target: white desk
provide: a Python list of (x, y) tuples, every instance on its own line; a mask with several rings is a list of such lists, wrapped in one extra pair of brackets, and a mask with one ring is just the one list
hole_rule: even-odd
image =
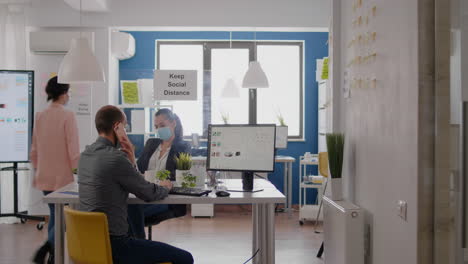
[(288, 156), (275, 156), (275, 162), (280, 163), (284, 163), (283, 173), (284, 183), (283, 188), (283, 192), (287, 198), (285, 203), (289, 216), (291, 216), (292, 210), (292, 164), (296, 161), (295, 158)]
[[(287, 211), (291, 216), (292, 210), (292, 164), (297, 160), (293, 157), (289, 156), (281, 156), (277, 155), (279, 156), (275, 156), (275, 162), (278, 163), (284, 163), (283, 170), (283, 192), (286, 197), (285, 207), (285, 211)], [(206, 164), (206, 157), (200, 156), (192, 157), (194, 164)]]
[[(275, 216), (274, 211), (276, 203), (284, 203), (286, 199), (284, 195), (275, 188), (276, 187), (267, 180), (256, 179), (254, 183), (256, 189), (264, 189), (264, 191), (254, 193), (232, 192), (230, 197), (217, 197), (213, 192), (209, 196), (195, 197), (176, 195), (170, 195), (164, 200), (153, 202), (155, 204), (252, 204), (252, 224), (253, 228), (252, 247), (252, 254), (260, 249), (253, 261), (256, 264), (275, 264)], [(72, 183), (44, 197), (44, 202), (55, 204), (55, 264), (64, 264), (64, 213), (63, 209), (65, 204), (76, 204), (79, 202), (77, 194), (67, 194), (62, 192), (77, 192), (78, 188), (77, 183)], [(229, 189), (242, 189), (242, 181), (237, 179), (226, 180), (226, 183)], [(146, 203), (132, 195), (129, 196), (128, 204), (139, 204)]]

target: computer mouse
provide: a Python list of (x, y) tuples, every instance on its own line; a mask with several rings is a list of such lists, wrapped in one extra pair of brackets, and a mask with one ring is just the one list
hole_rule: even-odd
[(216, 194), (217, 197), (229, 197), (230, 195), (230, 193), (225, 191), (217, 191)]

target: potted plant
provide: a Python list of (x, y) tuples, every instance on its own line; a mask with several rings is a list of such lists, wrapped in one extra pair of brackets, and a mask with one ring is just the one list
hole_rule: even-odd
[(223, 119), (224, 124), (229, 124), (229, 114), (227, 113), (221, 113), (222, 121)]
[(170, 171), (166, 170), (159, 170), (161, 171), (157, 171), (155, 176), (156, 180), (160, 181), (169, 180), (170, 178)]
[(276, 141), (279, 142), (287, 142), (288, 134), (288, 127), (286, 123), (284, 118), (279, 110), (278, 110), (277, 114), (277, 118), (279, 123), (279, 126), (276, 127), (276, 137), (280, 139), (284, 139), (284, 141)]
[(196, 185), (196, 179), (198, 178), (190, 173), (186, 173), (183, 177), (182, 187), (186, 188), (191, 187), (195, 187)]
[(342, 171), (344, 148), (344, 142), (345, 138), (343, 133), (327, 133), (326, 136), (327, 147), (329, 163), (329, 170), (331, 178), (331, 200), (342, 200)]
[(188, 153), (180, 153), (179, 156), (175, 157), (176, 167), (176, 182), (177, 186), (182, 184), (184, 180), (184, 176), (189, 173), (192, 166), (192, 158), (190, 154)]
[(278, 111), (277, 116), (278, 121), (280, 125), (280, 126), (284, 127), (288, 127), (287, 126), (285, 122), (285, 120), (280, 111)]

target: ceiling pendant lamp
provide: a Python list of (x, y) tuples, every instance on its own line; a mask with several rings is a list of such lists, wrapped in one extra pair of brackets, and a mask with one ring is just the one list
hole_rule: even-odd
[[(243, 79), (242, 86), (244, 88), (248, 88), (252, 89), (259, 88), (269, 88), (269, 83), (267, 77), (260, 64), (258, 61), (252, 61), (249, 63), (249, 67)], [(255, 55), (257, 55), (256, 36), (256, 30), (254, 34), (255, 41), (254, 39), (254, 47)], [(255, 59), (257, 59), (257, 56), (255, 56)]]
[(88, 41), (86, 38), (75, 38), (72, 39), (70, 48), (68, 52), (65, 56), (60, 65), (58, 75), (58, 83), (98, 82), (105, 82), (105, 77), (102, 68), (92, 51)]
[(230, 78), (227, 80), (221, 95), (224, 98), (239, 98), (240, 96), (239, 88), (233, 78)]
[(252, 61), (249, 63), (249, 67), (243, 79), (242, 87), (245, 88), (252, 88), (250, 89), (259, 88), (267, 88), (269, 87), (269, 83), (267, 77), (260, 64), (258, 61)]
[[(89, 43), (88, 39), (81, 37), (72, 39), (69, 51), (66, 54), (60, 65), (58, 73), (58, 83), (66, 83), (99, 82), (105, 82), (105, 76), (102, 68), (92, 50)], [(82, 1), (80, 0), (80, 31), (82, 26), (81, 19)]]

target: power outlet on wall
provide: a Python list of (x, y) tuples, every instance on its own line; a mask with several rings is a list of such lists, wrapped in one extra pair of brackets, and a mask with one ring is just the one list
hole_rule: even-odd
[(407, 219), (407, 202), (402, 200), (399, 200), (397, 203), (397, 208), (398, 216), (404, 220), (406, 221)]

